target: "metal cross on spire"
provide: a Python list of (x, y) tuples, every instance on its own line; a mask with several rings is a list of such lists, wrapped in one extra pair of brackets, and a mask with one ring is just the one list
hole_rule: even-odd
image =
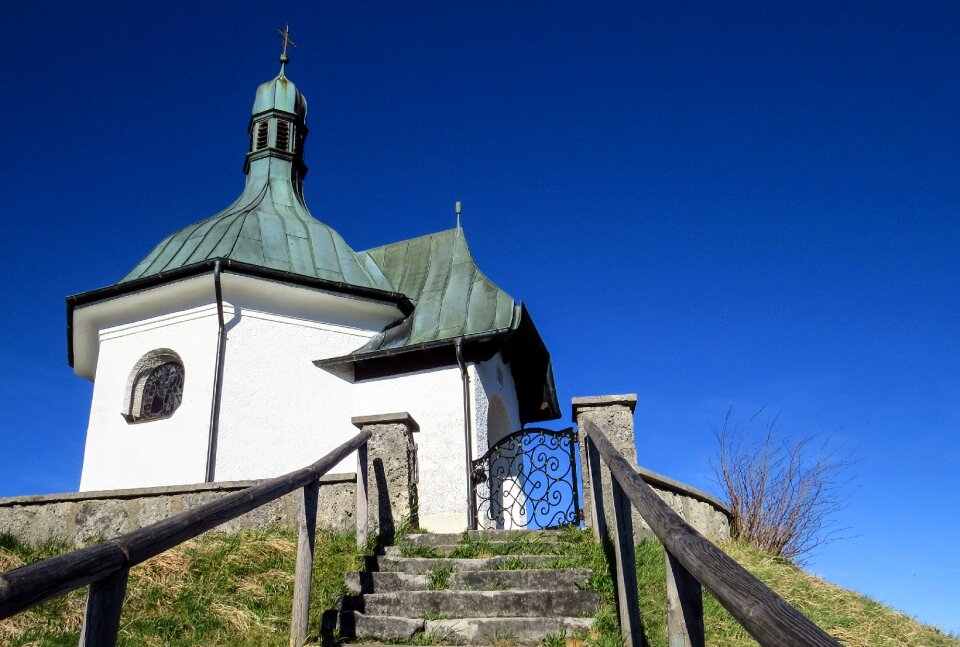
[(284, 67), (287, 62), (289, 62), (289, 58), (287, 55), (288, 46), (293, 47), (298, 47), (289, 34), (289, 25), (288, 23), (284, 29), (277, 28), (276, 31), (283, 39), (283, 50), (280, 57), (281, 67), (281, 77), (284, 73)]

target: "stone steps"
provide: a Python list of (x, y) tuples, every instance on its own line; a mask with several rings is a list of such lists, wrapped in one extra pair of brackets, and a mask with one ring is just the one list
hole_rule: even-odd
[(556, 549), (555, 545), (536, 543), (528, 543), (518, 544), (493, 542), (488, 544), (465, 546), (461, 544), (444, 544), (425, 546), (409, 545), (409, 544), (390, 546), (383, 548), (383, 555), (389, 557), (421, 557), (436, 558), (441, 557), (464, 558), (476, 555), (486, 557), (520, 553), (529, 555), (548, 554), (555, 554)]
[[(455, 590), (576, 590), (590, 579), (591, 569), (573, 568), (566, 569), (479, 570), (451, 573), (445, 588)], [(429, 591), (431, 584), (430, 574), (411, 574), (399, 572), (371, 572), (369, 573), (349, 573), (346, 577), (347, 588), (350, 593), (357, 595), (368, 593), (381, 593), (401, 591)]]
[(505, 543), (518, 541), (523, 542), (547, 542), (556, 543), (560, 535), (559, 530), (476, 530), (463, 533), (421, 533), (409, 534), (404, 537), (404, 543), (425, 546), (448, 545), (456, 545), (461, 543), (465, 537), (467, 541), (487, 541), (501, 543)]
[(363, 612), (367, 615), (414, 617), (440, 616), (453, 618), (468, 617), (536, 617), (553, 615), (566, 616), (580, 616), (593, 615), (599, 606), (599, 596), (596, 592), (577, 590), (518, 590), (496, 591), (439, 590), (435, 591), (407, 591), (367, 594), (363, 595)]
[(429, 574), (439, 567), (448, 566), (459, 572), (485, 570), (498, 570), (515, 565), (532, 568), (553, 566), (557, 560), (556, 555), (507, 555), (485, 558), (434, 558), (378, 556), (375, 561), (379, 571), (392, 572), (400, 572), (412, 574)]
[[(407, 536), (400, 546), (387, 548), (384, 554), (368, 560), (369, 573), (350, 573), (345, 577), (348, 594), (339, 612), (340, 636), (368, 640), (438, 644), (521, 644), (541, 642), (545, 636), (589, 631), (600, 602), (598, 593), (581, 589), (591, 578), (590, 568), (553, 568), (558, 562), (558, 551), (560, 534), (549, 531), (479, 531), (465, 535), (421, 534)], [(456, 558), (440, 555), (460, 549), (468, 555), (487, 548), (492, 553), (507, 553), (489, 557)], [(401, 557), (404, 552), (431, 556)]]
[(351, 636), (360, 639), (404, 641), (413, 639), (416, 634), (425, 634), (432, 643), (487, 645), (505, 642), (521, 644), (539, 643), (546, 636), (564, 633), (569, 635), (575, 632), (588, 632), (593, 624), (593, 618), (569, 617), (528, 617), (466, 618), (427, 620), (385, 616), (371, 616), (351, 611), (350, 624), (352, 628)]
[(559, 634), (571, 635), (575, 632), (588, 632), (593, 624), (593, 618), (569, 617), (531, 617), (527, 618), (506, 617), (502, 618), (468, 618), (425, 621), (424, 633), (455, 644), (469, 644), (520, 643), (537, 644), (547, 636)]

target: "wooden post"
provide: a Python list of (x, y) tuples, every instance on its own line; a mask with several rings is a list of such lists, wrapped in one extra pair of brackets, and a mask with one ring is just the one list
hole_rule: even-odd
[(116, 645), (122, 608), (129, 570), (125, 568), (94, 582), (90, 586), (87, 600), (83, 627), (79, 642), (79, 647), (112, 647)]
[[(104, 580), (91, 591), (94, 602), (107, 591), (107, 579), (115, 576), (117, 572), (143, 562), (202, 533), (287, 494), (303, 488), (322, 477), (371, 438), (370, 432), (361, 432), (307, 467), (273, 478), (190, 509), (157, 522), (98, 544), (44, 560), (0, 574), (0, 621), (33, 605), (82, 587)], [(96, 602), (91, 609), (95, 610), (102, 606)], [(103, 614), (94, 613), (96, 619)]]
[(319, 479), (302, 488), (301, 495), (297, 557), (294, 587), (290, 642), (290, 647), (302, 647), (306, 642), (308, 633), (310, 600), (311, 599), (317, 511), (319, 487)]
[(605, 542), (607, 538), (607, 526), (603, 501), (603, 488), (601, 476), (602, 468), (599, 454), (591, 439), (587, 436), (583, 436), (581, 441), (585, 459), (582, 466), (583, 471), (588, 474), (584, 481), (589, 491), (584, 491), (585, 508), (589, 507), (594, 537), (598, 542)]
[(801, 645), (812, 647), (841, 647), (839, 643), (696, 531), (688, 524), (658, 496), (605, 436), (603, 431), (589, 420), (584, 423), (586, 433), (623, 492), (670, 554), (738, 620), (757, 642), (765, 647), (794, 647)]
[(365, 443), (357, 449), (358, 464), (357, 469), (356, 496), (356, 535), (357, 545), (360, 550), (365, 550), (367, 546), (368, 535), (368, 459), (367, 444)]
[(622, 640), (625, 647), (646, 647), (646, 641), (639, 613), (639, 602), (631, 504), (616, 478), (611, 475), (613, 514), (611, 515), (613, 522), (612, 534), (614, 538), (618, 605)]
[(665, 549), (667, 601), (668, 605), (668, 627), (669, 647), (704, 647), (705, 643), (703, 617), (702, 589), (700, 583)]

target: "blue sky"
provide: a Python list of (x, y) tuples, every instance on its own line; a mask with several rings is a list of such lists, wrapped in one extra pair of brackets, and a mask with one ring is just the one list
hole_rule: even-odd
[(730, 407), (743, 418), (761, 408), (780, 415), (783, 434), (828, 433), (855, 458), (843, 523), (850, 538), (828, 546), (811, 562), (811, 570), (954, 632), (960, 632), (956, 538), (960, 533), (960, 347), (957, 322), (960, 317), (960, 180), (960, 6), (946, 2), (517, 3), (511, 2), (79, 4), (36, 2), (9, 5), (0, 34), (4, 153), (0, 159), (4, 259), (0, 359), (0, 496), (70, 490), (78, 485), (91, 385), (73, 375), (66, 363), (64, 296), (114, 283), (169, 232), (224, 208), (241, 190), (247, 121), (256, 85), (276, 75), (279, 39), (272, 31), (288, 20), (297, 43), (289, 73), (310, 101), (306, 194), (312, 212), (361, 249), (450, 227), (455, 199), (464, 202), (463, 224), (478, 263), (495, 282), (528, 305), (552, 353), (565, 418), (573, 395), (637, 392), (637, 447), (641, 464), (710, 491), (711, 430)]

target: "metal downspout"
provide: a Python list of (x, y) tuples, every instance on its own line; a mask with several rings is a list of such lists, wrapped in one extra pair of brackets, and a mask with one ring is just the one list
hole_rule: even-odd
[(469, 378), (463, 356), (462, 348), (463, 336), (455, 339), (455, 349), (457, 361), (460, 368), (463, 388), (464, 426), (466, 482), (467, 490), (468, 530), (477, 530), (475, 499), (473, 488), (472, 460), (472, 441), (469, 392)]
[(222, 391), (222, 362), (225, 350), (224, 319), (223, 300), (221, 282), (221, 260), (217, 259), (214, 266), (214, 283), (217, 306), (218, 326), (217, 353), (216, 357), (208, 441), (205, 482), (214, 482), (221, 395)]

